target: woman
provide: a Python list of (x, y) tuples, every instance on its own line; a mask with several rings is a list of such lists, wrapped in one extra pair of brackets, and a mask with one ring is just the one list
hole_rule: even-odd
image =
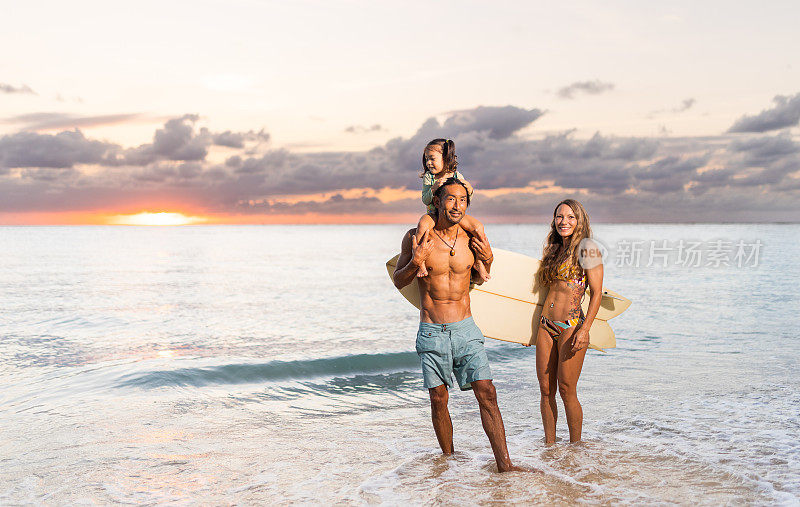
[[(540, 405), (546, 444), (554, 443), (557, 417), (557, 406), (555, 396), (557, 388), (564, 403), (571, 442), (578, 442), (581, 438), (583, 413), (577, 397), (576, 388), (589, 341), (589, 330), (601, 304), (603, 269), (598, 250), (588, 240), (591, 236), (589, 218), (581, 203), (572, 199), (566, 199), (556, 206), (550, 231), (544, 248), (542, 261), (537, 276), (539, 280), (548, 290), (543, 309), (536, 342), (536, 364), (541, 396)], [(587, 314), (583, 315), (581, 304), (588, 284), (591, 294)], [(590, 258), (593, 262), (584, 262)]]

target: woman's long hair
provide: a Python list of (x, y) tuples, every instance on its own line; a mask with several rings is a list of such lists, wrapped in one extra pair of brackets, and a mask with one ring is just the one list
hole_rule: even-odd
[[(442, 154), (444, 170), (445, 173), (455, 173), (458, 164), (454, 142), (450, 139), (436, 138), (438, 139), (431, 140), (425, 147), (426, 150), (429, 146), (438, 146)], [(423, 150), (422, 161), (422, 171), (419, 176), (422, 178), (428, 170), (425, 163), (424, 151)]]
[[(554, 210), (550, 230), (543, 249), (543, 256), (537, 276), (540, 282), (545, 286), (551, 285), (557, 278), (559, 265), (565, 263), (570, 267), (570, 274), (576, 277), (581, 276), (583, 269), (579, 263), (579, 246), (581, 241), (592, 236), (588, 215), (580, 202), (572, 199), (565, 199), (557, 204)], [(555, 216), (558, 209), (563, 204), (569, 206), (575, 215), (577, 222), (574, 232), (569, 238), (564, 238), (558, 233), (555, 222)]]

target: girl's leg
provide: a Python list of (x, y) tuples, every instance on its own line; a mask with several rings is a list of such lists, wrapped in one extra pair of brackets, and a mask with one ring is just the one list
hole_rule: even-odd
[(465, 215), (460, 223), (466, 232), (471, 236), (475, 236), (481, 239), (485, 240), (486, 238), (484, 228), (484, 224), (470, 215)]
[(475, 262), (473, 266), (477, 274), (478, 282), (482, 283), (490, 279), (491, 277), (483, 261), (476, 258)]
[(551, 444), (555, 442), (557, 414), (557, 405), (556, 401), (558, 357), (557, 345), (546, 330), (539, 327), (536, 344), (536, 367), (540, 390), (540, 408), (544, 430), (546, 444)]
[[(477, 237), (483, 240), (487, 239), (486, 238), (483, 225), (480, 221), (469, 215), (465, 215), (461, 221), (461, 224), (465, 231), (472, 237)], [(482, 260), (476, 258), (474, 264), (474, 268), (481, 283), (490, 279), (491, 277)]]
[[(424, 214), (420, 219), (417, 225), (416, 232), (415, 236), (418, 243), (421, 242), (423, 236), (425, 232), (431, 229), (435, 224), (434, 219), (428, 214)], [(419, 277), (423, 277), (428, 275), (428, 273), (425, 265), (424, 264), (419, 267), (416, 276)]]
[(577, 385), (586, 353), (586, 347), (574, 353), (571, 352), (572, 342), (572, 335), (577, 327), (570, 327), (562, 332), (558, 339), (558, 364), (557, 369), (558, 387), (565, 409), (571, 442), (578, 442), (581, 438), (583, 414), (581, 405), (577, 397)]

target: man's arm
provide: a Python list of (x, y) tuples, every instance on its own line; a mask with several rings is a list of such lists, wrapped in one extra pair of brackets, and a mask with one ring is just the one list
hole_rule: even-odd
[(425, 231), (418, 245), (414, 234), (410, 231), (404, 236), (401, 247), (401, 251), (393, 277), (393, 281), (395, 286), (400, 289), (410, 284), (414, 279), (421, 264), (425, 262), (432, 251), (433, 243), (429, 236), (429, 231)]

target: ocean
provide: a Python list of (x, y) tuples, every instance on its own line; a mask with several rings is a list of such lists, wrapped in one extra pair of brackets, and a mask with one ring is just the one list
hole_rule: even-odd
[[(617, 348), (588, 353), (577, 390), (584, 409), (583, 442), (570, 445), (560, 398), (557, 444), (544, 446), (533, 348), (486, 340), (513, 462), (540, 472), (498, 474), (473, 394), (454, 390), (450, 396), (456, 454), (442, 457), (430, 421), (429, 403), (413, 347), (419, 315), (391, 285), (383, 263), (398, 251), (405, 225), (363, 226), (0, 227), (0, 504), (288, 504), (292, 503), (381, 504), (595, 503), (614, 504), (800, 504), (800, 378), (799, 363), (800, 225), (702, 224), (593, 224), (595, 235), (607, 248), (604, 285), (634, 301), (630, 309), (610, 322), (617, 335)], [(547, 226), (488, 224), (487, 231), (493, 246), (539, 257)]]

